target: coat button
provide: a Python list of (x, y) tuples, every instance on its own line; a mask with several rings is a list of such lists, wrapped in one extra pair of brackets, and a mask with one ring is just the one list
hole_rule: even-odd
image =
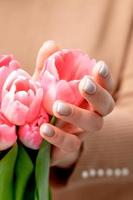
[(99, 177), (103, 177), (105, 173), (103, 169), (99, 169), (97, 170), (97, 174)]
[(124, 176), (128, 176), (129, 174), (129, 169), (127, 168), (122, 168), (122, 175)]
[(122, 175), (122, 170), (118, 168), (114, 169), (114, 174), (117, 178), (118, 177)]
[(105, 174), (106, 172), (106, 176), (109, 177), (113, 176), (113, 169), (109, 168), (107, 168)]
[(82, 171), (81, 175), (83, 179), (87, 179), (89, 176), (89, 174), (87, 170), (83, 170), (85, 171)]
[(90, 169), (89, 172), (89, 176), (91, 177), (95, 177), (96, 175), (96, 170), (94, 169)]

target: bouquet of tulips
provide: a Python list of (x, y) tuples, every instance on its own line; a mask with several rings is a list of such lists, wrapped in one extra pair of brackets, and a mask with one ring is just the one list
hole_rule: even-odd
[(20, 64), (14, 59), (13, 55), (0, 55), (0, 200), (48, 200), (52, 198), (51, 196), (49, 182), (50, 156), (50, 144), (42, 139), (40, 132), (40, 128), (42, 124), (49, 123), (56, 125), (56, 118), (53, 116), (52, 107), (56, 100), (60, 100), (80, 106), (84, 104), (85, 99), (79, 94), (78, 84), (84, 75), (91, 75), (95, 60), (90, 59), (87, 54), (75, 49), (70, 50), (68, 49), (64, 49), (56, 52), (49, 56), (45, 62), (43, 69), (37, 81), (25, 71), (20, 68)]

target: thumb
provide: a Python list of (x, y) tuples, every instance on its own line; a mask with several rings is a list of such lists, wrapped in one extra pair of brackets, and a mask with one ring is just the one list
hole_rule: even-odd
[(33, 79), (38, 80), (39, 77), (41, 72), (42, 72), (43, 68), (44, 68), (45, 62), (49, 56), (53, 54), (55, 52), (59, 50), (59, 48), (54, 41), (50, 40), (48, 41), (46, 41), (42, 46), (39, 51), (37, 55), (36, 64), (35, 70), (33, 74)]

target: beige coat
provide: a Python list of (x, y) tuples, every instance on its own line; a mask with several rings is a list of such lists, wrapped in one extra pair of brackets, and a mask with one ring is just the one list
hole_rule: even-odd
[(110, 67), (115, 81), (115, 90), (114, 94), (117, 104), (115, 109), (105, 120), (105, 125), (101, 131), (93, 134), (88, 134), (84, 143), (84, 150), (80, 157), (78, 162), (64, 187), (60, 177), (58, 181), (62, 187), (54, 188), (54, 200), (108, 200), (133, 200), (133, 0), (22, 0), (0, 0), (0, 53), (14, 53), (16, 57), (20, 60), (22, 64), (29, 72), (33, 72), (35, 64), (35, 60), (38, 49), (43, 42), (48, 39), (53, 39), (66, 48), (80, 48), (88, 53), (93, 58), (105, 60)]

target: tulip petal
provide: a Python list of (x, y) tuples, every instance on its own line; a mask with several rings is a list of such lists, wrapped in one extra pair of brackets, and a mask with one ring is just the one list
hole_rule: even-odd
[(92, 72), (92, 67), (94, 66), (95, 62), (95, 60), (91, 60), (88, 56), (88, 55), (84, 53), (79, 50), (75, 49), (70, 50), (66, 49), (64, 49), (62, 50), (57, 52), (51, 55), (48, 59), (46, 63), (46, 70), (47, 70), (54, 75), (57, 76), (57, 73), (61, 79), (69, 81), (70, 81), (74, 79), (76, 80), (80, 80), (84, 75), (91, 74)]
[(32, 123), (26, 124), (22, 126), (19, 127), (18, 134), (19, 139), (23, 144), (29, 148), (34, 149), (39, 149), (41, 144), (43, 140), (40, 134), (40, 126), (44, 123), (48, 122), (49, 120), (47, 113), (42, 109), (41, 108), (40, 114)]
[(56, 90), (56, 100), (59, 99), (57, 100), (62, 100), (66, 102), (68, 102), (72, 104), (78, 105), (80, 102), (82, 98), (80, 94), (78, 89), (78, 85), (79, 81), (74, 80), (76, 81), (67, 82), (63, 80), (61, 80), (60, 82), (59, 80)]
[(1, 55), (0, 58), (0, 66), (8, 66), (10, 62), (13, 58), (13, 56), (11, 55)]
[(14, 70), (19, 68), (20, 66), (20, 64), (15, 60), (14, 59), (13, 55), (1, 55), (0, 53), (0, 80), (1, 78), (0, 85), (0, 101), (1, 103), (2, 93), (2, 89), (5, 82), (9, 74)]
[(17, 60), (13, 60), (9, 63), (9, 67), (11, 70), (12, 71), (17, 69), (20, 68), (20, 64)]
[(23, 91), (19, 91), (17, 92), (16, 92), (15, 96), (15, 100), (17, 100), (21, 102), (22, 104), (27, 105), (29, 104), (28, 100), (29, 101), (27, 92)]
[(56, 66), (55, 61), (56, 63), (56, 56), (58, 58), (59, 56), (61, 60), (61, 58), (58, 54), (58, 51), (56, 52), (50, 56), (46, 62), (45, 71), (47, 71), (51, 74), (57, 79), (59, 80), (59, 76)]
[(31, 76), (26, 72), (24, 70), (18, 69), (19, 70), (12, 71), (6, 80), (3, 86), (3, 90), (9, 90), (12, 84), (16, 79), (18, 76), (20, 80), (21, 79), (25, 80), (27, 78), (31, 78)]
[(15, 126), (9, 126), (5, 124), (0, 124), (0, 150), (5, 150), (14, 145), (17, 139), (16, 130)]
[(39, 113), (41, 106), (43, 95), (43, 90), (44, 89), (40, 88), (36, 91), (36, 94), (30, 106), (29, 105), (29, 110), (26, 117), (26, 121), (29, 122), (33, 121), (37, 116)]
[(18, 131), (18, 135), (19, 139), (23, 144), (29, 148), (34, 149), (39, 149), (40, 146), (43, 140), (41, 136), (40, 137), (39, 128), (36, 130), (32, 130), (31, 126), (28, 124), (23, 125), (25, 126), (20, 126)]
[[(2, 88), (5, 81), (10, 71), (9, 70), (6, 66), (2, 66), (4, 67), (0, 67), (0, 96), (3, 94), (1, 94), (2, 92)], [(0, 99), (1, 99), (2, 98), (0, 98)]]
[(43, 76), (42, 75), (41, 83), (44, 91), (43, 100), (43, 106), (46, 111), (50, 114), (52, 115), (53, 114), (52, 110), (52, 106), (54, 102), (56, 99), (56, 93), (57, 89), (56, 89), (58, 81), (57, 80), (54, 76), (47, 71), (46, 70)]
[(81, 81), (77, 80), (74, 80), (67, 83), (69, 84), (69, 85), (71, 89), (72, 89), (75, 96), (75, 103), (73, 104), (78, 105), (83, 101), (83, 98), (84, 100), (83, 95), (82, 97), (79, 91), (79, 87), (77, 86), (79, 86), (79, 82)]
[(29, 110), (29, 108), (18, 101), (17, 100), (15, 101), (10, 100), (9, 98), (10, 96), (8, 92), (3, 99), (1, 107), (2, 112), (7, 119), (12, 123), (16, 125), (23, 125), (25, 122), (27, 114)]
[[(10, 92), (9, 92), (5, 94), (2, 99), (1, 105), (1, 109), (2, 113), (6, 112), (8, 104), (14, 100), (14, 93)], [(7, 110), (7, 112), (8, 112), (8, 111)]]

